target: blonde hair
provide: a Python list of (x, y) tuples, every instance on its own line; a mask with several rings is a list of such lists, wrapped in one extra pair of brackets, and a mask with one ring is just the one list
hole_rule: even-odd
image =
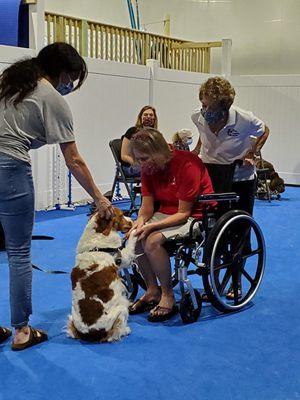
[(209, 97), (213, 102), (214, 104), (219, 105), (224, 109), (229, 110), (234, 101), (235, 95), (235, 91), (229, 81), (221, 77), (212, 77), (205, 82), (201, 85), (199, 93), (199, 98), (201, 102), (205, 96)]
[(157, 113), (156, 112), (155, 108), (149, 105), (145, 105), (140, 111), (137, 118), (136, 125), (135, 123), (136, 128), (140, 129), (143, 128), (142, 121), (142, 116), (145, 111), (149, 109), (150, 109), (153, 111), (155, 120), (153, 129), (157, 129), (158, 125)]
[(172, 143), (181, 142), (186, 138), (191, 138), (192, 136), (192, 131), (189, 129), (182, 129), (178, 131), (172, 136)]
[(151, 156), (156, 155), (160, 156), (163, 158), (168, 160), (171, 159), (171, 152), (168, 144), (164, 138), (161, 132), (156, 129), (149, 127), (145, 127), (141, 129), (134, 135), (130, 141), (130, 150), (134, 160), (136, 162), (134, 150), (138, 150), (139, 151), (147, 154)]

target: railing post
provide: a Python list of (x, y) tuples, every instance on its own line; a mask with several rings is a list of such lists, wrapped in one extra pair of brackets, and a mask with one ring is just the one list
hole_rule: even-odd
[(29, 48), (36, 49), (38, 53), (38, 51), (45, 46), (45, 0), (23, 0), (23, 4), (28, 4), (29, 10)]
[(168, 14), (166, 14), (164, 18), (164, 35), (170, 37), (170, 15)]
[(81, 20), (80, 27), (80, 52), (81, 56), (86, 57), (88, 57), (88, 22), (85, 20)]
[(222, 74), (225, 78), (229, 78), (231, 75), (231, 54), (232, 40), (230, 39), (223, 39), (222, 42)]
[(146, 66), (150, 68), (150, 72), (149, 91), (149, 105), (155, 105), (155, 88), (157, 77), (157, 73), (159, 66), (159, 61), (155, 59), (147, 59), (146, 62)]
[(64, 18), (61, 16), (58, 17), (58, 22), (56, 26), (56, 30), (55, 41), (62, 42), (66, 41), (65, 40), (64, 27)]

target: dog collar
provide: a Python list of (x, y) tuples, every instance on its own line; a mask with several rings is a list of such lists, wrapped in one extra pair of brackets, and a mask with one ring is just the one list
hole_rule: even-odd
[(126, 238), (123, 238), (121, 246), (116, 248), (112, 248), (108, 247), (104, 248), (99, 247), (95, 247), (92, 249), (88, 251), (90, 252), (99, 252), (116, 253), (120, 253), (120, 252), (123, 248), (124, 250), (125, 244), (127, 240)]
[(96, 247), (88, 251), (91, 252), (105, 252), (113, 255), (116, 254), (115, 258), (114, 256), (115, 262), (115, 263), (117, 266), (121, 265), (122, 261), (122, 256), (121, 251), (124, 246), (120, 246), (122, 247), (114, 248), (104, 248)]
[(112, 253), (116, 253), (120, 251), (120, 248), (107, 248), (109, 247), (105, 248), (96, 247), (88, 251), (91, 252), (103, 252)]

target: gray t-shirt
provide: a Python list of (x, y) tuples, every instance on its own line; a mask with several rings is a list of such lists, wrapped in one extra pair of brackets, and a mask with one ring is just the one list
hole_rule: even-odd
[(34, 91), (15, 107), (11, 102), (7, 102), (6, 107), (3, 100), (0, 103), (0, 152), (4, 153), (12, 157), (26, 162), (31, 163), (30, 157), (28, 153), (29, 149), (36, 149), (46, 144), (50, 144), (70, 142), (74, 141), (73, 126), (73, 118), (69, 106), (65, 100), (47, 80), (43, 79), (38, 82)]

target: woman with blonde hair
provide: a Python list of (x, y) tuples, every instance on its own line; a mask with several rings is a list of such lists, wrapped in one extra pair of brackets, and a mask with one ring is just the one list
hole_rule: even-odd
[[(142, 204), (137, 218), (132, 229), (136, 229), (138, 237), (137, 253), (143, 254), (138, 260), (139, 269), (146, 283), (147, 289), (144, 295), (130, 307), (129, 314), (136, 314), (151, 310), (147, 320), (151, 322), (166, 321), (178, 312), (175, 302), (171, 279), (171, 268), (169, 256), (163, 245), (167, 239), (178, 235), (183, 236), (188, 234), (192, 220), (202, 216), (203, 205), (196, 202), (198, 195), (213, 192), (211, 182), (205, 167), (201, 160), (194, 153), (178, 150), (171, 150), (163, 135), (156, 129), (145, 127), (134, 135), (130, 145), (134, 161), (141, 166)], [(154, 202), (159, 203), (159, 208), (157, 212), (154, 211)]]
[(190, 147), (189, 147), (192, 143), (193, 141), (192, 136), (192, 131), (189, 129), (181, 129), (172, 136), (172, 144), (176, 149), (181, 150), (190, 151)]
[(134, 165), (134, 161), (132, 156), (130, 152), (130, 141), (133, 135), (140, 129), (144, 127), (151, 127), (157, 129), (158, 122), (155, 108), (149, 105), (145, 105), (139, 112), (135, 126), (129, 128), (126, 132), (122, 137), (121, 156), (124, 171), (127, 176), (140, 176), (140, 169), (138, 166)]

